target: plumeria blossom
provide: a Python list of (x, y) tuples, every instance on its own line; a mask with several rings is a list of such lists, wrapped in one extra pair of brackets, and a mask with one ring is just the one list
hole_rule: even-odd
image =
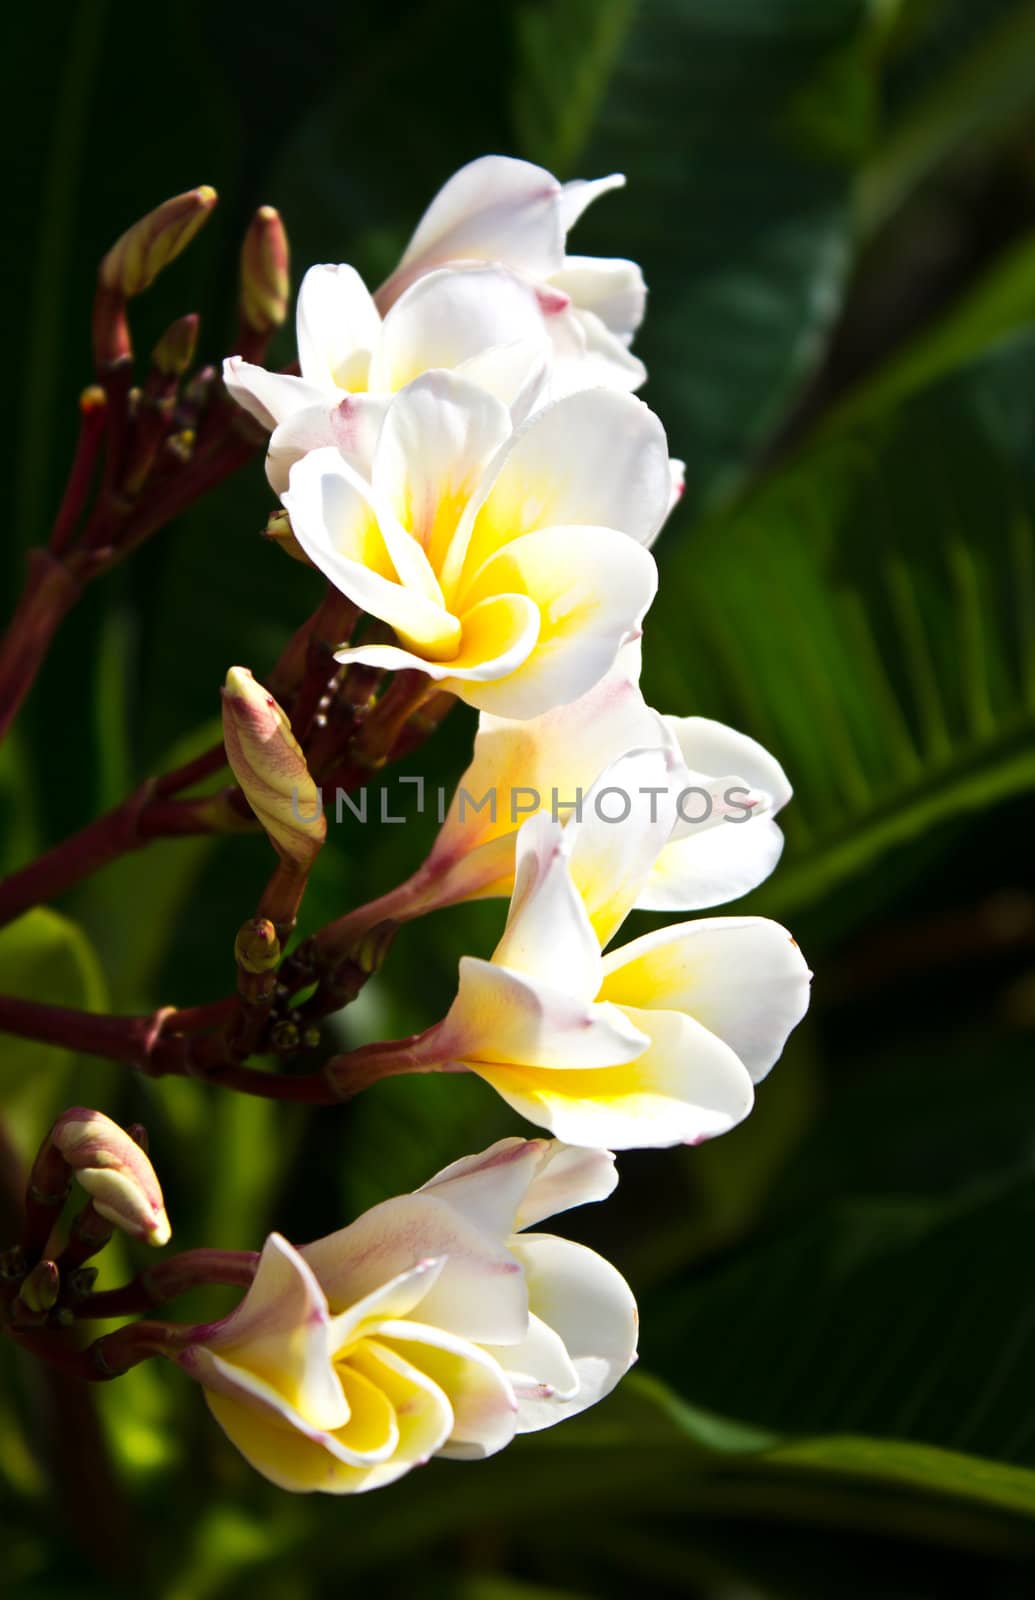
[(399, 644), (362, 643), (337, 653), (339, 662), (364, 662), (387, 670), (418, 669), (472, 705), (520, 720), (582, 696), (609, 670), (624, 642), (636, 636), (656, 590), (656, 566), (647, 548), (667, 515), (670, 481), (665, 433), (655, 415), (632, 396), (605, 389), (582, 391), (542, 408), (516, 431), (504, 404), (456, 374), (433, 371), (413, 381), (390, 402), (377, 440), (369, 483), (335, 448), (314, 449), (293, 466), (284, 500), (297, 541), (314, 565), (358, 606), (394, 629)]
[(422, 276), (382, 317), (358, 273), (349, 265), (317, 265), (308, 270), (299, 289), (296, 316), (299, 374), (272, 372), (234, 355), (224, 363), (224, 379), (229, 392), (260, 425), (273, 431), (266, 466), (272, 487), (279, 494), (287, 487), (290, 466), (310, 449), (333, 445), (366, 475), (390, 396), (429, 369), (455, 370), (499, 399), (519, 422), (543, 392), (551, 352), (535, 290), (505, 268), (473, 263)]
[(519, 1113), (572, 1144), (624, 1148), (696, 1143), (727, 1131), (749, 1113), (755, 1084), (768, 1073), (807, 1008), (810, 973), (793, 938), (779, 924), (757, 917), (700, 919), (663, 928), (604, 955), (600, 953), (634, 903), (673, 821), (665, 797), (666, 752), (631, 757), (638, 778), (652, 776), (661, 795), (653, 814), (632, 828), (609, 823), (593, 812), (564, 828), (543, 813), (525, 823), (519, 834), (514, 892), (504, 934), (490, 961), (462, 957), (457, 995), (446, 1017), (407, 1047), (411, 1063), (461, 1064), (490, 1083)]
[(385, 1201), (339, 1232), (298, 1250), (276, 1233), (266, 1241), (254, 1280), (239, 1307), (220, 1323), (196, 1330), (198, 1338), (176, 1358), (203, 1385), (212, 1414), (248, 1461), (274, 1483), (292, 1491), (360, 1492), (387, 1485), (434, 1455), (470, 1459), (494, 1454), (519, 1433), (541, 1429), (585, 1409), (610, 1391), (635, 1359), (637, 1316), (632, 1293), (619, 1273), (592, 1250), (549, 1234), (524, 1231), (551, 1214), (607, 1196), (618, 1182), (610, 1152), (571, 1148), (555, 1141), (508, 1139), (446, 1168), (415, 1193)]
[[(401, 919), (464, 900), (512, 893), (516, 834), (522, 821), (542, 810), (565, 824), (592, 806), (602, 790), (612, 787), (613, 764), (637, 751), (664, 750), (670, 756), (663, 774), (672, 826), (637, 894), (636, 909), (693, 912), (734, 900), (759, 885), (774, 869), (782, 852), (783, 835), (773, 816), (791, 799), (791, 787), (779, 763), (758, 742), (711, 718), (663, 716), (648, 706), (639, 687), (640, 642), (624, 646), (613, 667), (584, 697), (523, 722), (482, 712), (471, 762), (462, 777), (429, 856), (411, 880), (392, 893), (389, 914)], [(635, 770), (622, 769), (642, 810)], [(638, 825), (633, 814), (620, 827)]]
[(645, 368), (628, 348), (644, 314), (646, 291), (640, 268), (629, 260), (567, 255), (566, 236), (592, 201), (625, 183), (624, 175), (616, 174), (590, 181), (576, 180), (563, 184), (541, 166), (501, 156), (486, 156), (470, 162), (448, 180), (427, 208), (396, 269), (376, 295), (378, 305), (385, 311), (425, 274), (453, 262), (478, 260), (506, 265), (535, 287), (553, 348), (552, 381), (555, 396), (592, 383), (634, 391), (646, 378)]

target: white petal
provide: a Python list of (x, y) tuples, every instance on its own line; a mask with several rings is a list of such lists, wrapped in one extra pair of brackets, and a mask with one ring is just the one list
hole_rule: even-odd
[(593, 525), (617, 529), (643, 544), (650, 544), (666, 513), (672, 488), (665, 431), (657, 417), (636, 397), (607, 389), (592, 389), (569, 395), (538, 410), (513, 436), (467, 512), (467, 520), (473, 522), (468, 548), (464, 553), (464, 572), (471, 576), (488, 557), (523, 534), (554, 525)]
[(372, 485), (397, 520), (420, 545), (435, 571), (440, 570), (461, 514), (478, 485), (488, 465), (512, 430), (509, 414), (503, 404), (461, 377), (445, 371), (431, 371), (416, 379), (394, 397), (385, 417), (375, 452)]
[(281, 422), (300, 410), (324, 402), (324, 389), (295, 375), (272, 372), (232, 355), (223, 363), (223, 380), (228, 391), (237, 403), (263, 427), (272, 430)]
[(562, 186), (560, 204), (563, 227), (567, 234), (591, 203), (605, 193), (623, 187), (626, 181), (624, 174), (615, 173), (604, 177), (592, 180), (577, 179), (568, 181)]
[(603, 976), (600, 950), (581, 897), (568, 866), (571, 832), (541, 813), (524, 824), (517, 835), (515, 882), (505, 930), (492, 958), (494, 964), (524, 976), (557, 987), (563, 984), (565, 993), (589, 1003), (595, 999)]
[[(392, 529), (392, 518), (375, 506), (372, 489), (334, 449), (316, 449), (291, 467), (288, 491), (281, 498), (290, 515), (294, 535), (312, 562), (344, 593), (365, 610), (386, 622), (417, 647), (459, 635), (459, 626), (427, 590), (427, 574), (417, 568), (418, 559), (427, 564), (419, 548), (402, 530)], [(412, 587), (399, 581), (398, 567), (403, 551), (412, 558), (406, 576), (422, 586)]]
[[(541, 807), (566, 822), (604, 768), (627, 751), (665, 742), (667, 735), (661, 718), (647, 706), (639, 689), (639, 644), (622, 648), (613, 667), (584, 697), (524, 722), (481, 713), (471, 765), (465, 771), (432, 851), (433, 863), (464, 857), (488, 842), (513, 833), (523, 819)], [(509, 865), (513, 877), (513, 849)], [(478, 807), (487, 795), (490, 803)], [(496, 892), (509, 892), (508, 884)]]
[(541, 1319), (561, 1340), (577, 1379), (577, 1390), (569, 1396), (557, 1385), (554, 1395), (529, 1395), (519, 1392), (519, 1433), (534, 1431), (582, 1411), (610, 1392), (636, 1359), (638, 1320), (636, 1303), (626, 1281), (609, 1262), (581, 1245), (548, 1235), (524, 1235), (517, 1248), (526, 1270), (534, 1313), (532, 1320)]
[(402, 257), (400, 265), (376, 295), (377, 302), (383, 313), (421, 273), (454, 260), (483, 260), (499, 262), (534, 277), (547, 277), (562, 265), (564, 228), (560, 210), (561, 185), (550, 173), (527, 162), (499, 156), (485, 156), (469, 163), (448, 180), (428, 206)]
[(567, 255), (562, 270), (552, 277), (551, 286), (567, 294), (578, 308), (593, 312), (605, 326), (627, 343), (642, 321), (646, 302), (646, 289), (641, 270), (637, 264), (627, 260)]
[(788, 1036), (807, 1011), (811, 975), (797, 945), (786, 929), (766, 919), (746, 917), (704, 919), (657, 930), (605, 958), (604, 997), (623, 1006), (673, 1008), (695, 1018), (734, 1051), (756, 1083), (765, 1076), (782, 1052)]
[[(414, 648), (362, 644), (336, 652), (335, 659), (340, 662), (360, 661), (391, 671), (418, 669), (440, 682), (443, 688), (471, 704), (478, 704), (485, 685), (496, 679), (509, 679), (534, 652), (540, 633), (540, 609), (523, 594), (490, 595), (465, 612), (460, 623), (459, 653), (428, 654), (417, 628), (426, 626), (428, 635), (434, 638), (435, 613), (421, 613), (410, 618), (409, 638)], [(396, 626), (402, 639), (406, 637), (404, 616)], [(508, 689), (503, 698), (514, 697)], [(448, 612), (440, 616), (453, 621)]]
[(421, 1187), (418, 1193), (428, 1193), (454, 1207), (472, 1223), (501, 1239), (508, 1239), (515, 1230), (515, 1216), (540, 1165), (549, 1142), (542, 1140), (526, 1140), (512, 1137), (498, 1141), (480, 1154), (462, 1158), (443, 1169)]
[(606, 527), (546, 527), (515, 540), (485, 563), (470, 586), (454, 601), (454, 609), (463, 616), (466, 636), (471, 607), (495, 595), (528, 596), (540, 619), (536, 646), (508, 676), (497, 673), (457, 691), (472, 705), (512, 718), (533, 717), (581, 697), (609, 671), (625, 641), (639, 633), (642, 620), (656, 593), (657, 570), (650, 553), (624, 535)]
[(627, 1022), (649, 1040), (647, 1048), (627, 1064), (583, 1070), (543, 1069), (472, 1063), (472, 1067), (517, 1111), (569, 1143), (591, 1147), (644, 1148), (697, 1142), (724, 1132), (741, 1120), (751, 1108), (753, 1093), (749, 1074), (730, 1048), (693, 1019), (673, 1011), (638, 1010), (622, 1004)]
[(629, 752), (606, 768), (591, 788), (581, 817), (573, 817), (564, 832), (570, 851), (570, 872), (600, 945), (606, 945), (636, 902), (651, 869), (671, 835), (676, 816), (676, 791), (685, 770), (673, 747)]
[(685, 717), (665, 716), (664, 721), (678, 744), (686, 765), (691, 771), (719, 776), (733, 773), (768, 797), (768, 809), (775, 813), (792, 798), (791, 786), (781, 765), (759, 742), (723, 723), (704, 717)]
[(513, 1439), (517, 1417), (517, 1404), (512, 1387), (498, 1363), (480, 1346), (423, 1323), (401, 1321), (384, 1323), (377, 1341), (400, 1354), (441, 1389), (453, 1409), (454, 1425), (448, 1442), (439, 1453), (461, 1459), (476, 1459), (495, 1453)]
[(636, 909), (671, 912), (698, 911), (731, 902), (758, 886), (771, 874), (778, 862), (785, 842), (779, 826), (765, 814), (740, 823), (729, 822), (672, 840), (658, 857), (636, 898)]
[(288, 487), (290, 470), (294, 463), (313, 450), (333, 446), (360, 475), (369, 479), (377, 440), (389, 402), (388, 396), (363, 394), (346, 397), (330, 405), (324, 400), (294, 413), (277, 426), (271, 438), (266, 461), (267, 478), (275, 493), (282, 496)]
[(497, 346), (467, 360), (457, 367), (458, 374), (503, 402), (509, 409), (513, 426), (518, 427), (548, 397), (551, 345), (544, 332), (539, 337), (508, 345)]
[(499, 266), (478, 264), (428, 272), (400, 297), (385, 318), (379, 353), (372, 368), (371, 389), (396, 391), (431, 369), (457, 370), (462, 364), (502, 346), (541, 345), (543, 338), (542, 315), (531, 285)]
[(371, 356), (381, 337), (381, 318), (367, 289), (353, 267), (344, 264), (311, 266), (302, 281), (297, 302), (296, 327), (301, 373), (306, 380), (325, 388), (348, 391), (367, 389)]
[[(442, 1059), (464, 1061), (481, 1074), (483, 1065), (505, 1064), (520, 1067), (566, 1068), (580, 1071), (631, 1060), (643, 1051), (646, 1037), (614, 1006), (587, 1003), (545, 983), (533, 981), (476, 957), (461, 957), (459, 992), (441, 1026)], [(557, 973), (558, 982), (564, 981), (564, 973)]]
[(531, 1226), (537, 1222), (576, 1206), (605, 1199), (615, 1190), (618, 1180), (614, 1156), (609, 1150), (580, 1148), (555, 1139), (547, 1141), (539, 1166), (518, 1209), (514, 1224), (516, 1232)]
[[(521, 1425), (524, 1410), (522, 1400), (531, 1400), (535, 1405), (551, 1399), (572, 1400), (579, 1391), (579, 1376), (569, 1357), (562, 1337), (537, 1316), (530, 1315), (528, 1333), (517, 1346), (488, 1346), (487, 1351), (500, 1364), (512, 1386), (518, 1401), (519, 1431), (530, 1431)], [(559, 1414), (550, 1419), (559, 1421)]]
[(393, 1198), (371, 1209), (344, 1230), (306, 1246), (303, 1253), (318, 1278), (334, 1311), (345, 1311), (421, 1263), (445, 1258), (442, 1268), (418, 1303), (422, 1320), (466, 1338), (507, 1342), (521, 1335), (527, 1313), (527, 1300), (518, 1264), (499, 1238), (468, 1221), (460, 1212), (431, 1194), (417, 1194)]
[[(611, 332), (595, 313), (572, 305), (548, 320), (547, 327), (553, 345), (554, 361), (551, 382), (553, 393), (558, 397), (599, 386), (622, 391), (635, 391), (646, 381), (647, 373), (643, 362), (631, 353), (621, 337)], [(655, 537), (658, 529), (654, 529), (650, 538)]]
[(198, 1331), (198, 1344), (191, 1354), (194, 1365), (187, 1368), (211, 1387), (219, 1374), (221, 1386), (269, 1394), (272, 1404), (294, 1410), (310, 1424), (319, 1428), (335, 1427), (347, 1420), (347, 1409), (333, 1371), (331, 1320), (328, 1303), (317, 1279), (302, 1255), (280, 1235), (272, 1234), (265, 1243), (255, 1277), (239, 1307), (219, 1323)]

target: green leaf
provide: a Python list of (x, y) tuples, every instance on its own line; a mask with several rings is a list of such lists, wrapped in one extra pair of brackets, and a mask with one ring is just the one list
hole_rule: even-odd
[[(103, 975), (91, 945), (77, 924), (51, 910), (39, 908), (29, 912), (0, 931), (0, 991), (19, 998), (92, 1011), (104, 1010), (107, 995)], [(111, 1078), (111, 1069), (93, 1061), (78, 1061), (74, 1051), (19, 1038), (5, 1042), (0, 1078), (0, 1095), (6, 1126), (23, 1156), (32, 1157), (52, 1119), (68, 1103), (97, 1103), (103, 1087)]]
[[(1026, 336), (902, 403), (825, 436), (732, 515), (699, 529), (677, 565), (678, 528), (661, 546), (662, 585), (649, 627), (645, 669), (652, 700), (666, 710), (708, 713), (749, 730), (779, 755), (796, 788), (786, 815), (786, 858), (754, 904), (781, 913), (824, 898), (898, 847), (933, 848), (935, 827), (1035, 785), (1035, 486), (1030, 467), (1035, 336)], [(854, 896), (842, 895), (831, 908), (843, 922), (852, 919)]]
[(850, 199), (854, 174), (869, 142), (873, 114), (872, 9), (858, 0), (741, 0), (716, 6), (712, 0), (640, 0), (639, 4), (554, 2), (521, 7), (514, 103), (522, 153), (562, 173), (591, 176), (616, 170), (627, 174), (628, 190), (595, 205), (573, 234), (573, 251), (631, 257), (642, 264), (651, 293), (650, 314), (635, 347), (652, 374), (646, 397), (666, 422), (673, 454), (688, 458), (686, 505), (710, 507), (733, 493), (820, 358), (843, 294), (852, 237)]

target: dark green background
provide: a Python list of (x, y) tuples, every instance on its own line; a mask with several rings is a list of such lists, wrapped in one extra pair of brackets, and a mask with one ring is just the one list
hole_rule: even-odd
[[(172, 1600), (299, 1600), (371, 1586), (388, 1595), (526, 1600), (628, 1595), (920, 1597), (1029, 1593), (1035, 1538), (1032, 1227), (1035, 1210), (1035, 922), (1030, 797), (1035, 771), (1035, 5), (1015, 0), (581, 0), (403, 5), (79, 3), (22, 11), (5, 41), (4, 430), (9, 462), (4, 573), (11, 606), (25, 546), (44, 536), (60, 495), (80, 388), (89, 380), (88, 315), (96, 260), (125, 225), (169, 193), (210, 181), (222, 203), (200, 239), (134, 310), (141, 351), (182, 311), (203, 312), (202, 357), (227, 353), (240, 233), (259, 202), (282, 209), (298, 265), (347, 258), (376, 283), (444, 177), (489, 150), (526, 155), (567, 176), (625, 170), (630, 186), (593, 207), (574, 247), (641, 260), (652, 294), (639, 348), (652, 374), (646, 393), (688, 466), (688, 494), (658, 548), (663, 584), (645, 636), (645, 690), (660, 710), (718, 715), (764, 740), (795, 783), (782, 867), (749, 905), (791, 925), (816, 971), (814, 1006), (742, 1129), (702, 1150), (623, 1155), (616, 1199), (570, 1226), (624, 1268), (644, 1309), (641, 1370), (607, 1406), (480, 1466), (436, 1465), (367, 1500), (293, 1499), (257, 1479), (224, 1441), (186, 1377), (151, 1367), (86, 1397), (9, 1355), (0, 1447), (2, 1566), (12, 1592), (36, 1599), (124, 1591)], [(228, 664), (264, 671), (320, 593), (313, 576), (258, 541), (270, 498), (257, 461), (93, 591), (67, 624), (0, 764), (3, 865), (14, 866), (119, 798), (141, 777), (210, 738)], [(452, 1079), (388, 1083), (350, 1107), (309, 1117), (9, 1042), (0, 1067), (12, 1136), (28, 1149), (55, 1109), (78, 1100), (148, 1124), (178, 1243), (254, 1248), (272, 1225), (305, 1240), (516, 1125), (484, 1085)], [(0, 936), (0, 988), (69, 1003), (129, 1009), (217, 997), (232, 981), (232, 940), (270, 865), (264, 840), (159, 845)], [(449, 1004), (459, 953), (490, 950), (504, 908), (492, 903), (406, 930), (384, 972), (326, 1043), (421, 1027)], [(334, 829), (304, 912), (309, 927), (396, 881), (418, 863), (432, 832), (428, 828)], [(451, 784), (469, 748), (473, 720), (462, 708), (409, 770)], [(132, 1268), (126, 1252), (104, 1265), (109, 1282)]]

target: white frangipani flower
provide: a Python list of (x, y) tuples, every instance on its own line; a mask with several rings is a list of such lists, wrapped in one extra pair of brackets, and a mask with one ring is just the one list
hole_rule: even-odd
[(339, 662), (360, 661), (389, 670), (419, 669), (470, 704), (521, 720), (577, 698), (607, 673), (624, 641), (637, 636), (656, 589), (656, 568), (647, 548), (666, 515), (670, 480), (666, 441), (660, 421), (635, 397), (606, 389), (581, 391), (540, 409), (516, 432), (504, 405), (458, 375), (439, 371), (417, 378), (389, 402), (376, 444), (369, 483), (336, 449), (314, 449), (292, 467), (284, 501), (295, 537), (313, 564), (358, 606), (395, 629), (398, 645), (363, 644), (338, 652)]
[(493, 155), (476, 159), (451, 176), (425, 211), (396, 269), (376, 295), (378, 305), (386, 311), (422, 274), (463, 259), (502, 263), (535, 285), (553, 347), (552, 385), (555, 396), (592, 383), (634, 391), (646, 378), (645, 368), (628, 348), (644, 314), (646, 291), (639, 266), (628, 260), (566, 255), (566, 235), (592, 201), (605, 192), (625, 185), (621, 173), (590, 181), (576, 180), (563, 184), (543, 168), (521, 160)]
[(507, 1139), (446, 1168), (416, 1193), (386, 1201), (341, 1231), (298, 1250), (276, 1233), (267, 1240), (254, 1281), (238, 1308), (219, 1323), (203, 1328), (177, 1359), (205, 1387), (209, 1408), (232, 1442), (258, 1471), (285, 1489), (345, 1494), (385, 1486), (436, 1454), (467, 1460), (491, 1455), (520, 1433), (543, 1428), (583, 1410), (608, 1393), (636, 1358), (636, 1305), (626, 1282), (611, 1265), (587, 1248), (548, 1234), (524, 1232), (550, 1214), (608, 1196), (618, 1180), (608, 1151), (573, 1149), (554, 1141)]
[(296, 318), (300, 374), (272, 372), (232, 355), (224, 364), (224, 379), (230, 393), (260, 425), (272, 431), (266, 471), (277, 493), (286, 488), (291, 464), (309, 450), (334, 444), (365, 476), (390, 396), (428, 370), (445, 369), (459, 372), (511, 408), (515, 421), (521, 421), (542, 392), (551, 352), (534, 289), (506, 269), (475, 262), (424, 276), (382, 317), (356, 271), (348, 265), (315, 265), (306, 274), (299, 291)]
[(727, 1131), (750, 1112), (754, 1084), (768, 1073), (807, 1008), (810, 973), (792, 937), (775, 922), (755, 917), (702, 919), (661, 929), (603, 956), (600, 951), (634, 903), (673, 823), (665, 801), (666, 752), (654, 751), (631, 758), (661, 796), (653, 816), (632, 829), (604, 821), (596, 814), (563, 828), (543, 814), (529, 820), (519, 834), (514, 892), (505, 932), (491, 960), (463, 957), (457, 996), (444, 1020), (407, 1045), (408, 1061), (462, 1065), (488, 1081), (515, 1110), (572, 1144), (624, 1148), (696, 1143)]
[(585, 696), (522, 722), (482, 712), (471, 762), (464, 772), (430, 854), (411, 878), (374, 904), (369, 914), (403, 920), (465, 900), (512, 893), (516, 839), (520, 824), (541, 811), (566, 824), (589, 809), (618, 778), (630, 787), (634, 807), (619, 829), (635, 829), (651, 798), (637, 792), (651, 780), (627, 762), (616, 776), (614, 765), (637, 752), (666, 751), (669, 759), (662, 777), (672, 826), (637, 893), (635, 908), (687, 912), (730, 902), (759, 885), (777, 865), (784, 841), (774, 816), (791, 797), (791, 787), (779, 763), (754, 740), (708, 718), (663, 716), (648, 706), (639, 688), (640, 648), (639, 641), (624, 646), (612, 668)]

